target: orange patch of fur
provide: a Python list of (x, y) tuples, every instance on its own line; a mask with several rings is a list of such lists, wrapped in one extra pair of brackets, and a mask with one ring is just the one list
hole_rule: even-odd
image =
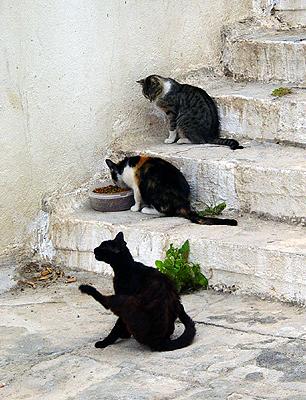
[(140, 173), (141, 167), (151, 158), (147, 156), (140, 156), (140, 159), (138, 163), (135, 167), (135, 179), (137, 183), (138, 187), (140, 183)]

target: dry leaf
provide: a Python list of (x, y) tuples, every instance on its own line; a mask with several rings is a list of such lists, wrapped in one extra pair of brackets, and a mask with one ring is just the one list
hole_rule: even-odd
[(23, 283), (28, 285), (34, 288), (35, 290), (36, 286), (36, 284), (32, 281), (26, 280), (24, 281), (23, 282)]
[(49, 270), (51, 269), (47, 269), (42, 271), (41, 271), (40, 275), (43, 276), (49, 275), (53, 272)]
[(66, 281), (66, 283), (73, 283), (77, 281), (77, 278), (75, 277), (68, 277)]
[(39, 278), (37, 279), (40, 281), (46, 280), (50, 278), (52, 276), (50, 275), (45, 275), (47, 276), (42, 276)]
[(0, 388), (4, 388), (6, 386), (5, 383), (0, 383)]

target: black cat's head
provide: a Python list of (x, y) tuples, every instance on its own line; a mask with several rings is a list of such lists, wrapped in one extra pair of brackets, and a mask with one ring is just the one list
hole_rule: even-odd
[(125, 183), (123, 182), (122, 175), (125, 167), (127, 163), (127, 158), (125, 158), (117, 164), (113, 162), (109, 159), (106, 159), (106, 163), (110, 170), (111, 176), (113, 181), (115, 185), (120, 187), (125, 188), (127, 187)]
[(144, 96), (152, 102), (153, 101), (161, 94), (162, 94), (164, 87), (164, 81), (165, 79), (158, 75), (151, 75), (143, 79), (141, 79), (137, 81), (142, 87), (142, 92)]
[(119, 232), (116, 236), (115, 239), (111, 240), (103, 241), (99, 246), (94, 249), (95, 258), (99, 261), (103, 261), (109, 264), (116, 264), (116, 262), (122, 260), (122, 258), (126, 253), (127, 248), (123, 233)]

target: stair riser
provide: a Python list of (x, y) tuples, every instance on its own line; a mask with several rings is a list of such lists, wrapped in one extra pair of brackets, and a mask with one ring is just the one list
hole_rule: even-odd
[(266, 100), (252, 99), (243, 97), (225, 96), (216, 96), (215, 99), (218, 105), (222, 131), (227, 136), (240, 140), (244, 138), (253, 139), (260, 141), (266, 141), (290, 143), (296, 145), (301, 145), (306, 146), (306, 136), (305, 115), (306, 103), (280, 99)]
[(278, 0), (274, 8), (276, 17), (280, 18), (280, 20), (286, 22), (289, 26), (294, 27), (299, 27), (306, 26), (306, 4), (305, 0)]
[[(276, 2), (275, 9), (278, 10), (304, 10), (306, 9), (306, 5), (305, 0), (277, 0)], [(272, 0), (268, 0), (270, 1)]]
[(99, 224), (86, 224), (78, 222), (68, 224), (64, 221), (60, 224), (54, 225), (52, 229), (53, 243), (57, 250), (57, 256), (67, 267), (82, 269), (110, 274), (111, 270), (109, 266), (95, 260), (92, 252), (93, 248), (103, 240), (112, 238), (119, 230), (123, 230), (128, 245), (134, 257), (138, 260), (153, 266), (156, 259), (162, 259), (170, 243), (181, 245), (185, 239), (189, 239), (191, 248), (191, 260), (199, 262), (204, 273), (208, 276), (212, 276), (210, 284), (224, 284), (228, 286), (236, 285), (241, 291), (250, 294), (258, 294), (284, 300), (306, 302), (306, 271), (303, 267), (306, 263), (306, 255), (279, 251), (277, 245), (274, 250), (272, 244), (270, 249), (255, 247), (241, 243), (236, 244), (202, 238), (192, 233), (189, 228), (155, 231), (148, 224), (146, 228), (142, 229), (130, 227), (114, 226)]
[(277, 11), (275, 16), (279, 17), (282, 22), (286, 22), (289, 26), (294, 27), (305, 27), (306, 25), (306, 10), (286, 10), (282, 11)]
[[(221, 201), (225, 201), (228, 209), (232, 210), (266, 216), (277, 220), (297, 222), (305, 222), (306, 210), (306, 172), (298, 170), (282, 170), (271, 168), (265, 168), (251, 164), (246, 165), (242, 162), (230, 161), (195, 160), (184, 157), (180, 152), (183, 146), (179, 146), (177, 155), (151, 151), (145, 151), (146, 155), (161, 157), (178, 167), (185, 176), (191, 187), (193, 201), (199, 209), (211, 204)], [(137, 153), (136, 148), (133, 154)]]
[(260, 42), (242, 39), (227, 38), (223, 55), (223, 61), (224, 69), (227, 75), (231, 75), (238, 80), (256, 80), (266, 82), (274, 82), (293, 83), (299, 86), (306, 86), (305, 75), (306, 46), (301, 43), (265, 42)]

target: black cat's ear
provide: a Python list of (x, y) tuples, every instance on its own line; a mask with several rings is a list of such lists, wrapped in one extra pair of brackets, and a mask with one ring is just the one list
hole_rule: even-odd
[(145, 79), (141, 79), (137, 81), (135, 82), (138, 83), (143, 86)]
[(120, 232), (116, 235), (115, 240), (119, 242), (122, 242), (127, 243), (124, 241), (124, 237), (123, 232)]
[(116, 164), (109, 159), (106, 159), (105, 161), (107, 165), (110, 169), (116, 169)]

